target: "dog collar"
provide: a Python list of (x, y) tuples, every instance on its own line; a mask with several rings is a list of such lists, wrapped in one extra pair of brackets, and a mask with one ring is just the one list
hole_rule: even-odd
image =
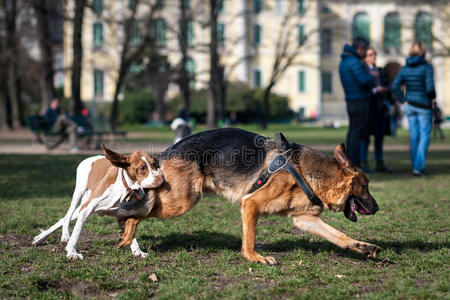
[(125, 188), (127, 193), (124, 199), (125, 202), (129, 202), (131, 199), (136, 200), (141, 200), (144, 195), (142, 189), (131, 189), (128, 185), (125, 179), (124, 170), (122, 169), (121, 168), (122, 172), (122, 182)]
[(286, 170), (293, 176), (297, 183), (301, 188), (304, 192), (310, 201), (317, 205), (323, 206), (323, 204), (319, 197), (314, 193), (303, 177), (299, 174), (297, 170), (289, 161), (294, 149), (293, 145), (286, 145), (282, 140), (281, 134), (277, 133), (275, 137), (277, 148), (279, 152), (284, 151), (287, 147), (287, 150), (277, 155), (272, 161), (269, 165), (267, 169), (263, 170), (260, 176), (254, 183), (248, 192), (248, 193), (252, 193), (262, 187), (268, 180), (272, 175), (282, 170)]

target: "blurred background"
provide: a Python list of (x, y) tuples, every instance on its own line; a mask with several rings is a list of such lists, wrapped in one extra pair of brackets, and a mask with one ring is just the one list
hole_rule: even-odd
[(437, 99), (445, 117), (450, 115), (450, 73), (444, 71), (450, 69), (450, 2), (445, 0), (351, 1), (347, 0), (65, 0), (0, 0), (0, 129), (16, 129), (27, 125), (27, 116), (41, 114), (54, 96), (62, 100), (62, 108), (70, 115), (78, 115), (85, 108), (91, 117), (104, 119), (114, 128), (122, 124), (166, 124), (183, 112), (189, 112), (191, 118), (212, 128), (232, 122), (260, 123), (264, 129), (269, 122), (316, 121), (321, 123), (346, 122), (345, 100), (338, 73), (338, 66), (343, 46), (355, 36), (365, 36), (378, 53), (378, 65), (386, 68), (393, 74), (402, 66), (412, 42), (416, 40), (425, 41), (428, 46), (427, 59), (434, 65)]

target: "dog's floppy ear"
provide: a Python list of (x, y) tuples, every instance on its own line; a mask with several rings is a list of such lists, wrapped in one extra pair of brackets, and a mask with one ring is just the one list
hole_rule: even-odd
[(340, 143), (335, 149), (334, 152), (334, 156), (339, 166), (343, 169), (349, 169), (351, 166), (351, 162), (346, 152), (344, 143)]
[(106, 148), (106, 147), (103, 143), (103, 148), (105, 156), (114, 166), (122, 168), (126, 168), (130, 166), (129, 160), (129, 156), (120, 154)]

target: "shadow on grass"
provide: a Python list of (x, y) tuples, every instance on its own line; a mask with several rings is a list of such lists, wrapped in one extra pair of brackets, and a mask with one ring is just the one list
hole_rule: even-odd
[[(241, 239), (233, 235), (221, 232), (195, 231), (191, 233), (174, 233), (164, 236), (155, 237), (144, 235), (142, 238), (150, 243), (153, 251), (162, 253), (182, 248), (189, 250), (201, 248), (211, 251), (227, 250), (240, 251), (241, 245)], [(318, 241), (310, 242), (309, 239), (300, 238), (296, 240), (282, 240), (272, 243), (256, 244), (256, 249), (276, 253), (286, 253), (300, 248), (306, 250), (315, 254), (323, 251), (330, 252), (337, 252), (339, 256), (351, 257), (360, 259), (364, 258), (363, 256), (353, 253), (348, 250), (341, 249), (329, 242), (325, 241)], [(404, 241), (393, 241), (371, 240), (369, 242), (377, 245), (384, 250), (391, 250), (399, 254), (408, 249), (414, 249), (423, 252), (428, 252), (450, 247), (450, 243), (445, 242), (441, 243), (426, 242), (418, 240)]]

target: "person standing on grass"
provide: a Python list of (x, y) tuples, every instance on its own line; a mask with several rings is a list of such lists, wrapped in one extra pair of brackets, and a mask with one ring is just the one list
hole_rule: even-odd
[(347, 110), (349, 118), (349, 128), (346, 141), (347, 151), (352, 162), (360, 168), (360, 141), (365, 138), (368, 124), (369, 114), (369, 103), (372, 94), (371, 92), (375, 85), (375, 78), (376, 72), (368, 73), (364, 67), (361, 61), (365, 56), (369, 44), (365, 38), (358, 37), (353, 40), (352, 46), (346, 44), (341, 55), (341, 61), (339, 67), (339, 72), (342, 85), (344, 89)]
[(365, 58), (365, 66), (369, 72), (374, 71), (378, 71), (378, 76), (375, 77), (376, 87), (380, 87), (376, 93), (372, 94), (369, 104), (369, 117), (368, 128), (366, 136), (360, 143), (360, 153), (361, 167), (367, 174), (372, 172), (368, 164), (368, 149), (370, 142), (370, 135), (374, 135), (375, 150), (374, 154), (376, 163), (376, 171), (391, 173), (391, 170), (385, 166), (383, 159), (383, 142), (386, 129), (386, 124), (388, 120), (387, 99), (387, 92), (390, 90), (387, 76), (385, 70), (376, 66), (376, 57), (377, 53), (373, 47), (368, 47)]
[[(414, 42), (410, 50), (409, 56), (406, 60), (406, 66), (403, 67), (395, 79), (392, 87), (399, 101), (406, 104), (404, 107), (404, 112), (408, 120), (410, 139), (410, 155), (414, 176), (425, 176), (426, 157), (429, 144), (432, 127), (432, 109), (434, 100), (436, 96), (434, 83), (433, 68), (425, 59), (426, 51), (426, 45), (422, 42)], [(406, 95), (400, 87), (405, 85)]]
[(77, 124), (72, 120), (65, 114), (60, 114), (60, 104), (58, 98), (54, 98), (51, 102), (44, 115), (44, 119), (47, 124), (52, 132), (63, 132), (69, 135), (70, 151), (72, 153), (78, 152), (79, 149), (76, 143), (77, 131)]

